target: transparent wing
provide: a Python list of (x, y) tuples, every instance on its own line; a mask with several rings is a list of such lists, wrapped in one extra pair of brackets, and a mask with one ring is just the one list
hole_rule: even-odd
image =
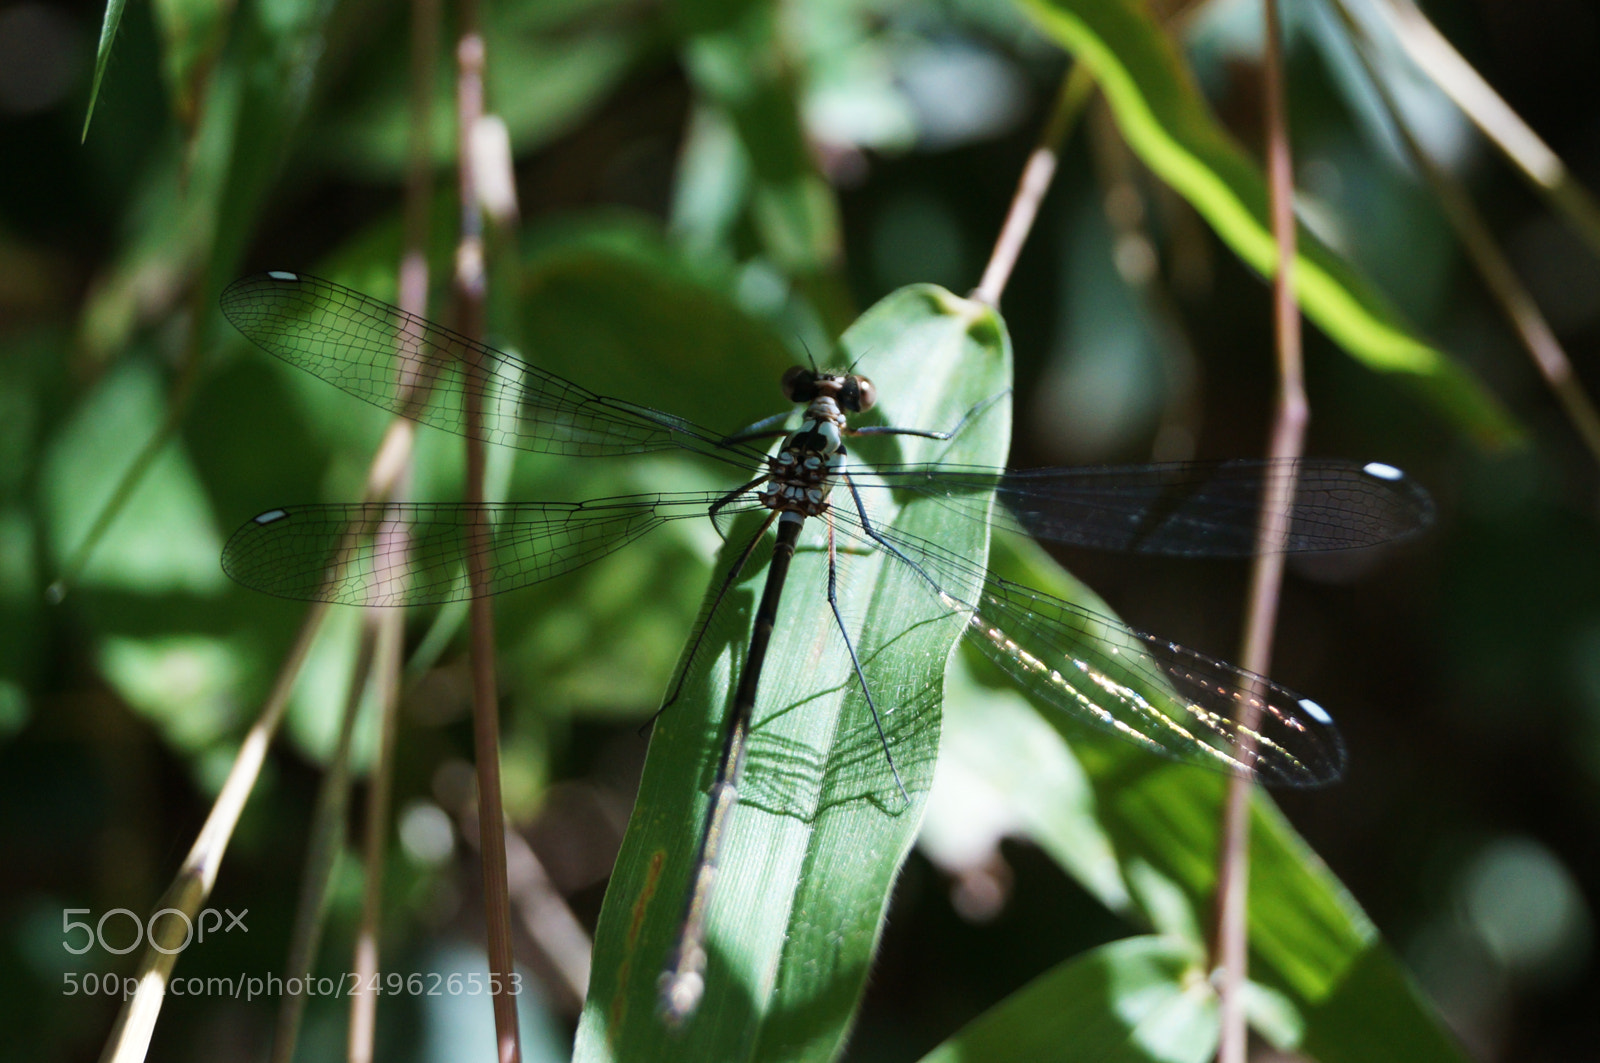
[[(265, 512), (240, 527), (226, 544), (221, 561), (225, 572), (243, 585), (280, 597), (358, 605), (403, 606), (449, 602), (472, 597), (465, 563), (469, 555), (482, 556), (488, 572), (487, 595), (527, 586), (574, 570), (607, 555), (668, 521), (701, 516), (723, 496), (711, 492), (673, 495), (637, 495), (566, 504), (345, 504), (292, 506)], [(739, 512), (757, 503), (742, 499), (726, 507), (723, 512)]]
[[(488, 346), (342, 286), (303, 274), (269, 272), (242, 278), (223, 291), (222, 312), (241, 333), (269, 353), (379, 407), (450, 432), (529, 451), (564, 455), (605, 456), (683, 448), (750, 469), (760, 462), (763, 453), (747, 446), (721, 446), (721, 435), (665, 413), (595, 393)], [(468, 396), (478, 398), (483, 416), (475, 431), (469, 431)]]
[[(968, 614), (967, 635), (1028, 694), (1077, 720), (1164, 755), (1217, 770), (1253, 776), (1266, 784), (1299, 787), (1321, 786), (1335, 781), (1343, 771), (1346, 753), (1333, 721), (1319, 705), (1268, 679), (1128, 627), (1083, 607), (990, 575), (934, 543), (888, 527), (867, 527), (843, 498), (833, 509), (837, 527), (854, 539), (885, 548), (911, 566), (947, 607)], [(980, 586), (976, 601), (967, 601), (949, 587)]]
[[(1422, 488), (1390, 465), (1322, 459), (1294, 459), (1014, 470), (932, 465), (874, 467), (873, 472), (889, 489), (909, 489), (938, 498), (953, 510), (1046, 540), (1106, 550), (1191, 557), (1251, 557), (1255, 552), (1256, 524), (1265, 489), (1293, 477), (1294, 504), (1286, 547), (1287, 552), (1324, 552), (1368, 547), (1409, 537), (1431, 525), (1434, 505)], [(992, 488), (1006, 510), (990, 512), (986, 494)]]

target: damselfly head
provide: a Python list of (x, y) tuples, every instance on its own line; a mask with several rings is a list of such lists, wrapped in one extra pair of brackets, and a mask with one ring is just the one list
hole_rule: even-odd
[(782, 379), (782, 390), (786, 398), (795, 403), (808, 403), (821, 396), (831, 396), (842, 408), (851, 412), (863, 412), (872, 408), (876, 401), (876, 388), (868, 378), (855, 374), (815, 370), (795, 365), (786, 371)]

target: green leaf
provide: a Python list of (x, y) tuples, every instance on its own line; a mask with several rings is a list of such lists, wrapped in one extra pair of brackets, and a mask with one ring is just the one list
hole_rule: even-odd
[[(222, 543), (209, 503), (181, 441), (173, 438), (143, 468), (144, 476), (80, 578), (83, 586), (151, 594), (180, 592), (212, 596), (228, 586), (215, 561)], [(129, 441), (141, 443), (157, 434), (163, 421), (163, 398), (154, 368), (135, 359), (105, 377), (53, 440), (45, 461), (42, 488), (48, 540), (57, 559), (75, 555), (137, 456)]]
[(227, 0), (154, 0), (152, 7), (161, 34), (163, 46), (162, 66), (173, 107), (181, 124), (188, 130), (194, 126), (207, 79), (213, 68), (224, 41), (228, 18), (235, 5)]
[(124, 10), (126, 6), (126, 0), (108, 0), (97, 49), (95, 69), (83, 127), (80, 138), (86, 140), (101, 85)]
[(234, 693), (239, 683), (239, 654), (226, 640), (197, 636), (173, 636), (142, 639), (107, 637), (99, 648), (100, 670), (110, 684), (127, 703), (160, 729), (170, 747), (196, 756), (214, 747), (236, 726)]
[(243, 7), (235, 44), (241, 59), (227, 66), (240, 80), (237, 94), (225, 105), (232, 135), (228, 166), (217, 206), (217, 217), (228, 221), (215, 230), (207, 272), (208, 300), (212, 301), (233, 273), (253, 232), (255, 219), (271, 186), (290, 156), (289, 148), (310, 105), (324, 52), (329, 20), (335, 9), (334, 0), (259, 0)]
[[(516, 156), (523, 157), (571, 130), (610, 94), (636, 63), (646, 44), (648, 24), (624, 17), (608, 17), (603, 5), (589, 4), (566, 15), (549, 5), (523, 6), (494, 5), (484, 8), (484, 36), (491, 43), (485, 89), (491, 112), (505, 122)], [(321, 165), (375, 179), (402, 180), (408, 163), (413, 123), (410, 64), (396, 61), (394, 48), (403, 48), (404, 35), (389, 32), (390, 48), (366, 48), (353, 57), (358, 67), (341, 75), (341, 91), (329, 101), (329, 111), (309, 137)], [(438, 167), (453, 167), (457, 152), (456, 69), (449, 49), (440, 49), (434, 74), (434, 91), (426, 121), (430, 157)]]
[[(819, 170), (803, 126), (800, 99), (800, 57), (794, 55), (777, 6), (745, 0), (690, 0), (673, 9), (683, 32), (684, 65), (699, 96), (735, 131), (739, 150), (732, 175), (748, 169), (748, 187), (731, 188), (740, 198), (740, 208), (760, 240), (763, 253), (778, 269), (800, 282), (826, 322), (842, 322), (848, 314), (849, 298), (837, 274), (843, 254), (840, 211), (832, 188)], [(704, 159), (689, 158), (682, 176), (705, 178)], [(720, 225), (726, 219), (704, 219)]]
[(1216, 997), (1200, 965), (1201, 957), (1190, 942), (1164, 937), (1136, 937), (1103, 946), (1056, 967), (988, 1011), (928, 1055), (921, 1063), (1054, 1063), (1134, 1063), (1139, 1060), (1166, 1063), (1203, 1063), (1214, 1054), (1219, 1030)]
[[(1259, 169), (1216, 122), (1176, 49), (1142, 4), (1129, 0), (1024, 0), (1044, 30), (1094, 71), (1127, 141), (1151, 169), (1188, 200), (1245, 262), (1265, 276), (1274, 273), (1277, 254), (1269, 223), (1267, 188)], [(1299, 230), (1295, 285), (1303, 312), (1353, 357), (1374, 371), (1397, 374), (1414, 382), (1444, 416), (1488, 444), (1515, 443), (1521, 432), (1508, 413), (1474, 376), (1422, 336), (1352, 267), (1302, 226)]]
[[(998, 674), (974, 645), (953, 659), (947, 675), (944, 714), (945, 739), (938, 773), (919, 846), (943, 865), (940, 853), (964, 853), (998, 844), (999, 838), (972, 834), (992, 827), (988, 823), (968, 823), (965, 810), (1003, 805), (1017, 829), (1048, 853), (1108, 909), (1124, 913), (1132, 903), (1113, 846), (1097, 818), (1094, 794), (1085, 771), (1051, 726), (1009, 680)], [(981, 685), (969, 661), (998, 682), (994, 688)]]
[(1431, 1012), (1431, 1004), (1388, 947), (1375, 942), (1359, 954), (1330, 995), (1308, 1011), (1304, 1049), (1321, 1063), (1357, 1063), (1391, 1061), (1398, 1063), (1463, 1063), (1469, 1057), (1437, 1021), (1419, 1021), (1419, 1012)]
[[(126, 337), (153, 290), (168, 299), (183, 277), (200, 268), (193, 295), (199, 306), (208, 309), (241, 256), (267, 188), (286, 156), (285, 145), (302, 116), (321, 55), (321, 39), (332, 0), (264, 0), (246, 6), (238, 47), (245, 60), (221, 66), (207, 93), (194, 148), (192, 173), (174, 157), (168, 160), (172, 176), (151, 184), (148, 223), (136, 236), (101, 293), (85, 311), (83, 327), (90, 347), (113, 351)], [(179, 379), (193, 380), (216, 315), (200, 312), (188, 337)], [(118, 517), (117, 508), (134, 493), (146, 466), (134, 464), (125, 482), (108, 495), (92, 526), (102, 532)], [(172, 424), (182, 420), (191, 389), (183, 385), (174, 390)], [(142, 442), (153, 453), (171, 427), (165, 423)], [(90, 534), (72, 565), (99, 549), (98, 534)], [(70, 566), (65, 578), (76, 578)]]
[[(839, 602), (879, 708), (895, 761), (913, 801), (908, 809), (894, 784), (845, 649), (825, 602), (827, 559), (824, 521), (810, 521), (802, 536), (763, 673), (740, 802), (733, 811), (708, 920), (706, 998), (682, 1029), (668, 1033), (657, 1016), (657, 980), (676, 937), (733, 686), (737, 681), (769, 550), (761, 545), (717, 613), (691, 666), (683, 696), (658, 719), (634, 815), (602, 910), (588, 1000), (580, 1027), (576, 1059), (829, 1059), (837, 1052), (857, 1006), (897, 870), (915, 836), (937, 753), (943, 670), (965, 621), (942, 606), (910, 570), (879, 551), (841, 550)], [(1009, 387), (1010, 349), (1003, 325), (991, 311), (929, 285), (895, 292), (864, 315), (842, 338), (843, 353), (878, 384), (880, 402), (864, 423), (948, 427), (971, 407)], [(854, 458), (1003, 464), (1010, 412), (1002, 402), (950, 443), (900, 437), (851, 441)], [(982, 564), (987, 533), (928, 498), (874, 513), (876, 521), (941, 541)], [(734, 521), (713, 588), (753, 533), (753, 521)]]

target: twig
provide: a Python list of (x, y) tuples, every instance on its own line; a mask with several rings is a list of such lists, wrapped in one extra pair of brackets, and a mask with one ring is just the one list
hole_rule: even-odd
[[(518, 1063), (520, 1051), (514, 982), (509, 899), (499, 761), (498, 702), (495, 675), (493, 612), (488, 595), (487, 551), (472, 550), (468, 558), (474, 710), (474, 732), (486, 927), (499, 1063)], [(462, 36), (458, 45), (458, 119), (461, 231), (455, 274), (460, 331), (470, 337), (482, 336), (486, 287), (481, 209), (477, 190), (474, 133), (483, 114), (484, 41), (476, 29), (476, 4), (470, 0), (461, 6)], [(487, 542), (492, 532), (484, 512), (485, 447), (479, 431), (483, 414), (477, 389), (466, 388), (467, 470), (466, 501), (475, 513), (467, 533), (471, 541)]]
[(1468, 194), (1454, 178), (1434, 161), (1417, 139), (1388, 86), (1361, 43), (1371, 44), (1371, 40), (1354, 18), (1343, 0), (1336, 0), (1332, 7), (1356, 44), (1355, 51), (1408, 154), (1425, 179), (1456, 232), (1480, 276), (1512, 324), (1528, 353), (1593, 457), (1600, 463), (1600, 415), (1575, 375), (1568, 356), (1527, 289), (1522, 285)]
[[(553, 1005), (579, 1011), (588, 987), (592, 961), (593, 943), (526, 840), (516, 831), (505, 831), (510, 886), (523, 931), (538, 949), (547, 969), (542, 972), (547, 978)], [(468, 793), (463, 800), (448, 807), (469, 847), (481, 844), (482, 829), (473, 795)]]
[[(1278, 392), (1269, 456), (1283, 461), (1301, 455), (1309, 408), (1304, 388), (1300, 320), (1293, 275), (1296, 250), (1293, 177), (1285, 109), (1280, 28), (1276, 0), (1264, 0), (1265, 37), (1264, 58), (1268, 168), (1273, 232), (1279, 254), (1274, 282), (1274, 315), (1278, 376)], [(1218, 937), (1216, 956), (1221, 968), (1219, 1063), (1245, 1063), (1249, 1035), (1242, 992), (1247, 978), (1249, 834), (1252, 782), (1245, 776), (1230, 779), (1221, 844), (1218, 895)], [(1241, 655), (1243, 667), (1259, 675), (1268, 671), (1284, 566), (1283, 548), (1295, 486), (1294, 476), (1274, 477), (1263, 499), (1250, 587), (1246, 631)], [(1241, 706), (1240, 733), (1252, 734), (1259, 723), (1259, 699), (1247, 696)]]
[[(245, 737), (207, 819), (178, 872), (153, 911), (172, 907), (192, 920), (209, 897), (233, 830), (254, 786), (304, 661), (327, 613), (328, 603), (316, 602), (310, 606), (258, 718)], [(101, 1056), (102, 1063), (138, 1063), (144, 1059), (164, 999), (165, 987), (180, 950), (161, 951), (181, 943), (161, 938), (141, 956), (137, 990), (119, 1014)], [(394, 459), (396, 437), (410, 431), (396, 419), (369, 466), (365, 500), (384, 497), (392, 490), (399, 467)], [(161, 924), (164, 934), (170, 924), (170, 920)]]
[[(283, 663), (261, 713), (244, 740), (211, 811), (171, 885), (153, 910), (174, 909), (188, 918), (181, 925), (188, 926), (209, 897), (231, 836), (255, 783), (302, 666), (328, 609), (325, 603), (314, 603), (307, 611), (293, 646)], [(168, 919), (160, 923), (163, 933), (161, 941), (152, 941), (139, 962), (136, 993), (124, 1004), (101, 1055), (102, 1063), (138, 1063), (144, 1059), (164, 1000), (165, 988), (183, 942), (166, 938), (167, 931), (175, 932), (179, 922)]]
[[(364, 619), (364, 638), (375, 642), (370, 672), (373, 701), (379, 712), (380, 741), (369, 784), (363, 839), (363, 892), (361, 916), (353, 952), (352, 970), (355, 975), (347, 1042), (347, 1059), (352, 1063), (371, 1063), (374, 1057), (378, 994), (373, 991), (379, 974), (379, 949), (385, 857), (389, 832), (393, 772), (398, 734), (399, 677), (402, 664), (404, 617), (399, 610), (369, 608)], [(393, 559), (386, 569), (402, 568), (409, 544), (391, 541), (380, 546), (380, 556)], [(379, 533), (404, 540), (404, 531)], [(398, 578), (384, 574), (385, 581)]]
[[(374, 665), (374, 692), (380, 718), (380, 744), (372, 774), (363, 843), (364, 890), (352, 965), (355, 977), (347, 1039), (347, 1059), (352, 1063), (370, 1063), (375, 1053), (377, 993), (371, 991), (379, 974), (383, 884), (389, 831), (392, 780), (398, 736), (398, 711), (403, 661), (404, 616), (398, 609), (368, 609), (365, 620), (378, 642)], [(433, 191), (432, 112), (440, 14), (439, 0), (412, 0), (408, 166), (404, 202), (404, 241), (398, 274), (398, 303), (402, 310), (419, 318), (426, 317), (429, 273), (427, 251)], [(395, 461), (399, 467), (393, 497), (409, 496), (414, 430), (410, 421), (396, 418)], [(403, 571), (410, 544), (400, 524), (385, 522), (379, 550), (390, 579)], [(397, 344), (399, 380), (417, 379), (404, 367), (409, 348), (402, 335)]]
[(342, 715), (337, 745), (318, 791), (285, 968), (286, 985), (298, 987), (299, 992), (286, 991), (280, 1005), (270, 1056), (272, 1063), (292, 1063), (308, 996), (307, 986), (297, 977), (309, 975), (315, 963), (325, 923), (328, 888), (343, 845), (349, 786), (349, 759), (363, 694), (372, 675), (375, 641), (371, 630), (363, 630)]
[(968, 297), (996, 308), (1021, 250), (1036, 219), (1039, 207), (1056, 171), (1060, 150), (1096, 84), (1087, 66), (1077, 62), (1064, 78), (1043, 131), (1023, 170), (1018, 187), (980, 282)]

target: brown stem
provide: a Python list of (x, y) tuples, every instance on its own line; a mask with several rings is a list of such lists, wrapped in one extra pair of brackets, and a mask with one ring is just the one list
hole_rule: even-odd
[[(382, 894), (389, 828), (393, 770), (398, 738), (398, 708), (403, 658), (404, 614), (396, 609), (368, 609), (365, 623), (376, 643), (373, 686), (380, 719), (380, 748), (372, 773), (363, 842), (364, 890), (352, 966), (355, 976), (346, 1054), (350, 1063), (370, 1063), (374, 1056), (378, 994), (367, 991), (378, 979), (382, 913)], [(407, 175), (404, 203), (404, 242), (398, 272), (398, 302), (401, 309), (420, 318), (427, 315), (428, 271), (427, 247), (433, 183), (431, 120), (440, 11), (439, 0), (413, 0), (410, 66), (411, 87)], [(385, 451), (395, 469), (390, 497), (406, 497), (411, 486), (413, 429), (410, 421), (396, 418)], [(378, 554), (391, 569), (403, 569), (409, 546), (405, 533), (386, 521)], [(413, 378), (405, 370), (407, 343), (397, 342), (398, 369), (402, 380)]]
[[(471, 658), (474, 698), (474, 731), (479, 803), (479, 821), (488, 951), (499, 1063), (518, 1063), (520, 1054), (511, 936), (510, 910), (499, 761), (499, 733), (492, 607), (489, 598), (486, 550), (469, 551)], [(455, 275), (460, 331), (473, 339), (482, 336), (486, 285), (482, 220), (477, 187), (473, 134), (483, 114), (484, 41), (476, 29), (476, 5), (468, 1), (459, 10), (463, 31), (458, 47), (458, 119), (461, 231)], [(478, 429), (483, 413), (476, 388), (467, 389), (467, 501), (476, 514), (467, 532), (472, 541), (487, 542), (492, 530), (483, 514), (485, 463), (484, 445)]]
[(1094, 86), (1093, 74), (1081, 63), (1076, 63), (1063, 80), (1045, 127), (1023, 170), (1017, 189), (981, 280), (968, 297), (992, 307), (997, 306), (1022, 248), (1037, 217), (1038, 209), (1056, 171), (1060, 149), (1080, 114)]
[[(287, 977), (308, 973), (314, 968), (325, 924), (329, 883), (343, 847), (350, 781), (349, 759), (363, 696), (372, 677), (375, 641), (371, 630), (364, 630), (357, 650), (342, 716), (336, 747), (320, 785), (312, 820), (295, 920), (284, 969)], [(310, 988), (299, 982), (285, 982), (299, 991), (285, 990), (274, 1033), (270, 1058), (273, 1063), (292, 1063)]]
[[(1296, 244), (1292, 167), (1285, 110), (1280, 29), (1276, 0), (1264, 0), (1265, 34), (1264, 62), (1269, 179), (1273, 233), (1279, 253), (1274, 285), (1274, 315), (1278, 378), (1278, 391), (1269, 455), (1277, 460), (1299, 457), (1310, 412), (1303, 381), (1300, 317), (1294, 287)], [(1253, 788), (1249, 777), (1235, 776), (1229, 783), (1220, 854), (1216, 959), (1220, 967), (1221, 1033), (1217, 1057), (1220, 1063), (1245, 1063), (1249, 1035), (1242, 993), (1247, 976), (1248, 936), (1249, 815)], [(1249, 594), (1246, 632), (1241, 653), (1242, 667), (1259, 675), (1268, 670), (1284, 565), (1283, 547), (1295, 485), (1293, 477), (1274, 478), (1263, 500)], [(1256, 730), (1259, 712), (1254, 698), (1245, 698), (1239, 728), (1244, 736)]]
[[(256, 781), (300, 670), (328, 609), (325, 603), (315, 603), (308, 609), (294, 643), (282, 665), (258, 719), (246, 735), (218, 797), (180, 869), (154, 910), (174, 908), (193, 921), (210, 895), (230, 838)], [(142, 956), (137, 974), (138, 990), (124, 1003), (100, 1057), (103, 1063), (138, 1063), (146, 1058), (151, 1037), (163, 1003), (167, 981), (182, 950), (173, 941), (153, 942)]]

